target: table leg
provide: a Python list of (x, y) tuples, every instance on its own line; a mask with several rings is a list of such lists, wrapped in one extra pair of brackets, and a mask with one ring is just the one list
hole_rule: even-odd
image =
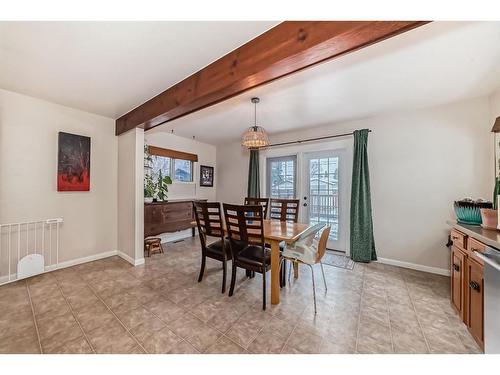
[(279, 270), (280, 262), (280, 256), (279, 241), (270, 241), (271, 245), (271, 304), (275, 305), (280, 303), (280, 274)]
[(294, 275), (294, 279), (298, 279), (299, 273), (299, 264), (296, 262), (293, 263)]

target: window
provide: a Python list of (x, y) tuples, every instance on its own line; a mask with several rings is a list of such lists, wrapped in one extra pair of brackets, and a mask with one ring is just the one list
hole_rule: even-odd
[(156, 177), (161, 170), (162, 176), (170, 176), (173, 180), (183, 182), (193, 182), (193, 162), (189, 160), (177, 159), (162, 156), (152, 155), (152, 172)]
[(267, 171), (267, 196), (272, 198), (285, 199), (291, 199), (296, 197), (296, 156), (284, 156), (286, 157), (267, 158), (266, 173)]
[(193, 181), (193, 173), (192, 162), (188, 160), (176, 159), (174, 159), (174, 172), (175, 180), (185, 182), (189, 182)]
[(161, 170), (162, 175), (165, 176), (171, 176), (171, 158), (153, 155), (152, 158), (152, 171), (154, 175), (158, 175)]

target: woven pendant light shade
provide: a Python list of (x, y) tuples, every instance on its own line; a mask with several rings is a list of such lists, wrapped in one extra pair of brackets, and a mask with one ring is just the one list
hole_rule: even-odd
[(260, 102), (259, 98), (252, 98), (252, 102), (255, 106), (254, 121), (255, 125), (248, 128), (246, 132), (242, 136), (241, 144), (246, 147), (250, 149), (257, 149), (266, 147), (270, 144), (268, 136), (264, 128), (256, 125), (256, 105)]
[(256, 149), (266, 147), (269, 145), (269, 139), (267, 134), (263, 127), (257, 126), (252, 126), (243, 134), (242, 139), (242, 145), (250, 149)]

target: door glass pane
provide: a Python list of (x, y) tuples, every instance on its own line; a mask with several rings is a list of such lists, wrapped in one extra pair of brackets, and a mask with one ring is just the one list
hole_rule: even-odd
[(310, 159), (309, 164), (309, 183), (310, 187), (309, 198), (309, 218), (311, 224), (324, 223), (331, 226), (330, 240), (338, 240), (339, 232), (338, 222), (339, 222), (338, 175), (339, 157), (326, 157), (324, 158), (318, 158)]
[(295, 198), (296, 182), (295, 178), (296, 164), (296, 157), (284, 157), (280, 158), (267, 158), (267, 195), (272, 198), (290, 199)]
[(188, 160), (176, 159), (175, 158), (174, 163), (175, 179), (179, 181), (185, 182), (189, 182), (193, 181), (192, 174), (192, 162)]

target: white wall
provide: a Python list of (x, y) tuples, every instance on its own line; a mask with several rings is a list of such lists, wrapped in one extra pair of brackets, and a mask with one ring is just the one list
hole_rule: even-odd
[(144, 169), (144, 130), (136, 128), (118, 136), (118, 220), (117, 224), (118, 230), (118, 249), (121, 253), (120, 255), (133, 264), (137, 265), (144, 263), (143, 247), (144, 233), (144, 193), (143, 189)]
[[(62, 217), (60, 260), (62, 262), (117, 250), (117, 201), (116, 197), (117, 183), (117, 138), (114, 134), (114, 120), (8, 91), (0, 90), (0, 223), (4, 224), (14, 222)], [(83, 135), (91, 137), (90, 192), (57, 192), (57, 169), (58, 135), (59, 131)]]
[[(369, 137), (368, 145), (375, 238), (378, 256), (382, 258), (440, 269), (448, 269), (448, 250), (444, 247), (448, 230), (446, 220), (453, 218), (453, 201), (466, 196), (490, 198), (493, 187), (493, 139), (490, 131), (491, 127), (489, 101), (488, 96), (476, 99), (439, 107), (405, 112), (339, 124), (335, 124), (271, 136), (271, 143), (349, 132), (356, 129), (369, 128), (373, 130)], [(248, 162), (248, 152), (241, 148), (238, 141), (217, 148), (217, 200), (225, 202), (241, 202), (246, 193)], [(318, 148), (324, 148), (324, 144), (316, 143)]]
[[(194, 170), (193, 183), (185, 183), (175, 182), (169, 186), (168, 199), (175, 199), (190, 198), (205, 199), (212, 201), (216, 199), (216, 175), (214, 178), (214, 187), (199, 187), (199, 173), (200, 165), (211, 166), (216, 168), (216, 147), (212, 145), (189, 139), (155, 129), (150, 131), (145, 132), (145, 142), (149, 145), (190, 153), (198, 154), (198, 162), (194, 163), (193, 170)], [(216, 169), (214, 174), (217, 175)]]

